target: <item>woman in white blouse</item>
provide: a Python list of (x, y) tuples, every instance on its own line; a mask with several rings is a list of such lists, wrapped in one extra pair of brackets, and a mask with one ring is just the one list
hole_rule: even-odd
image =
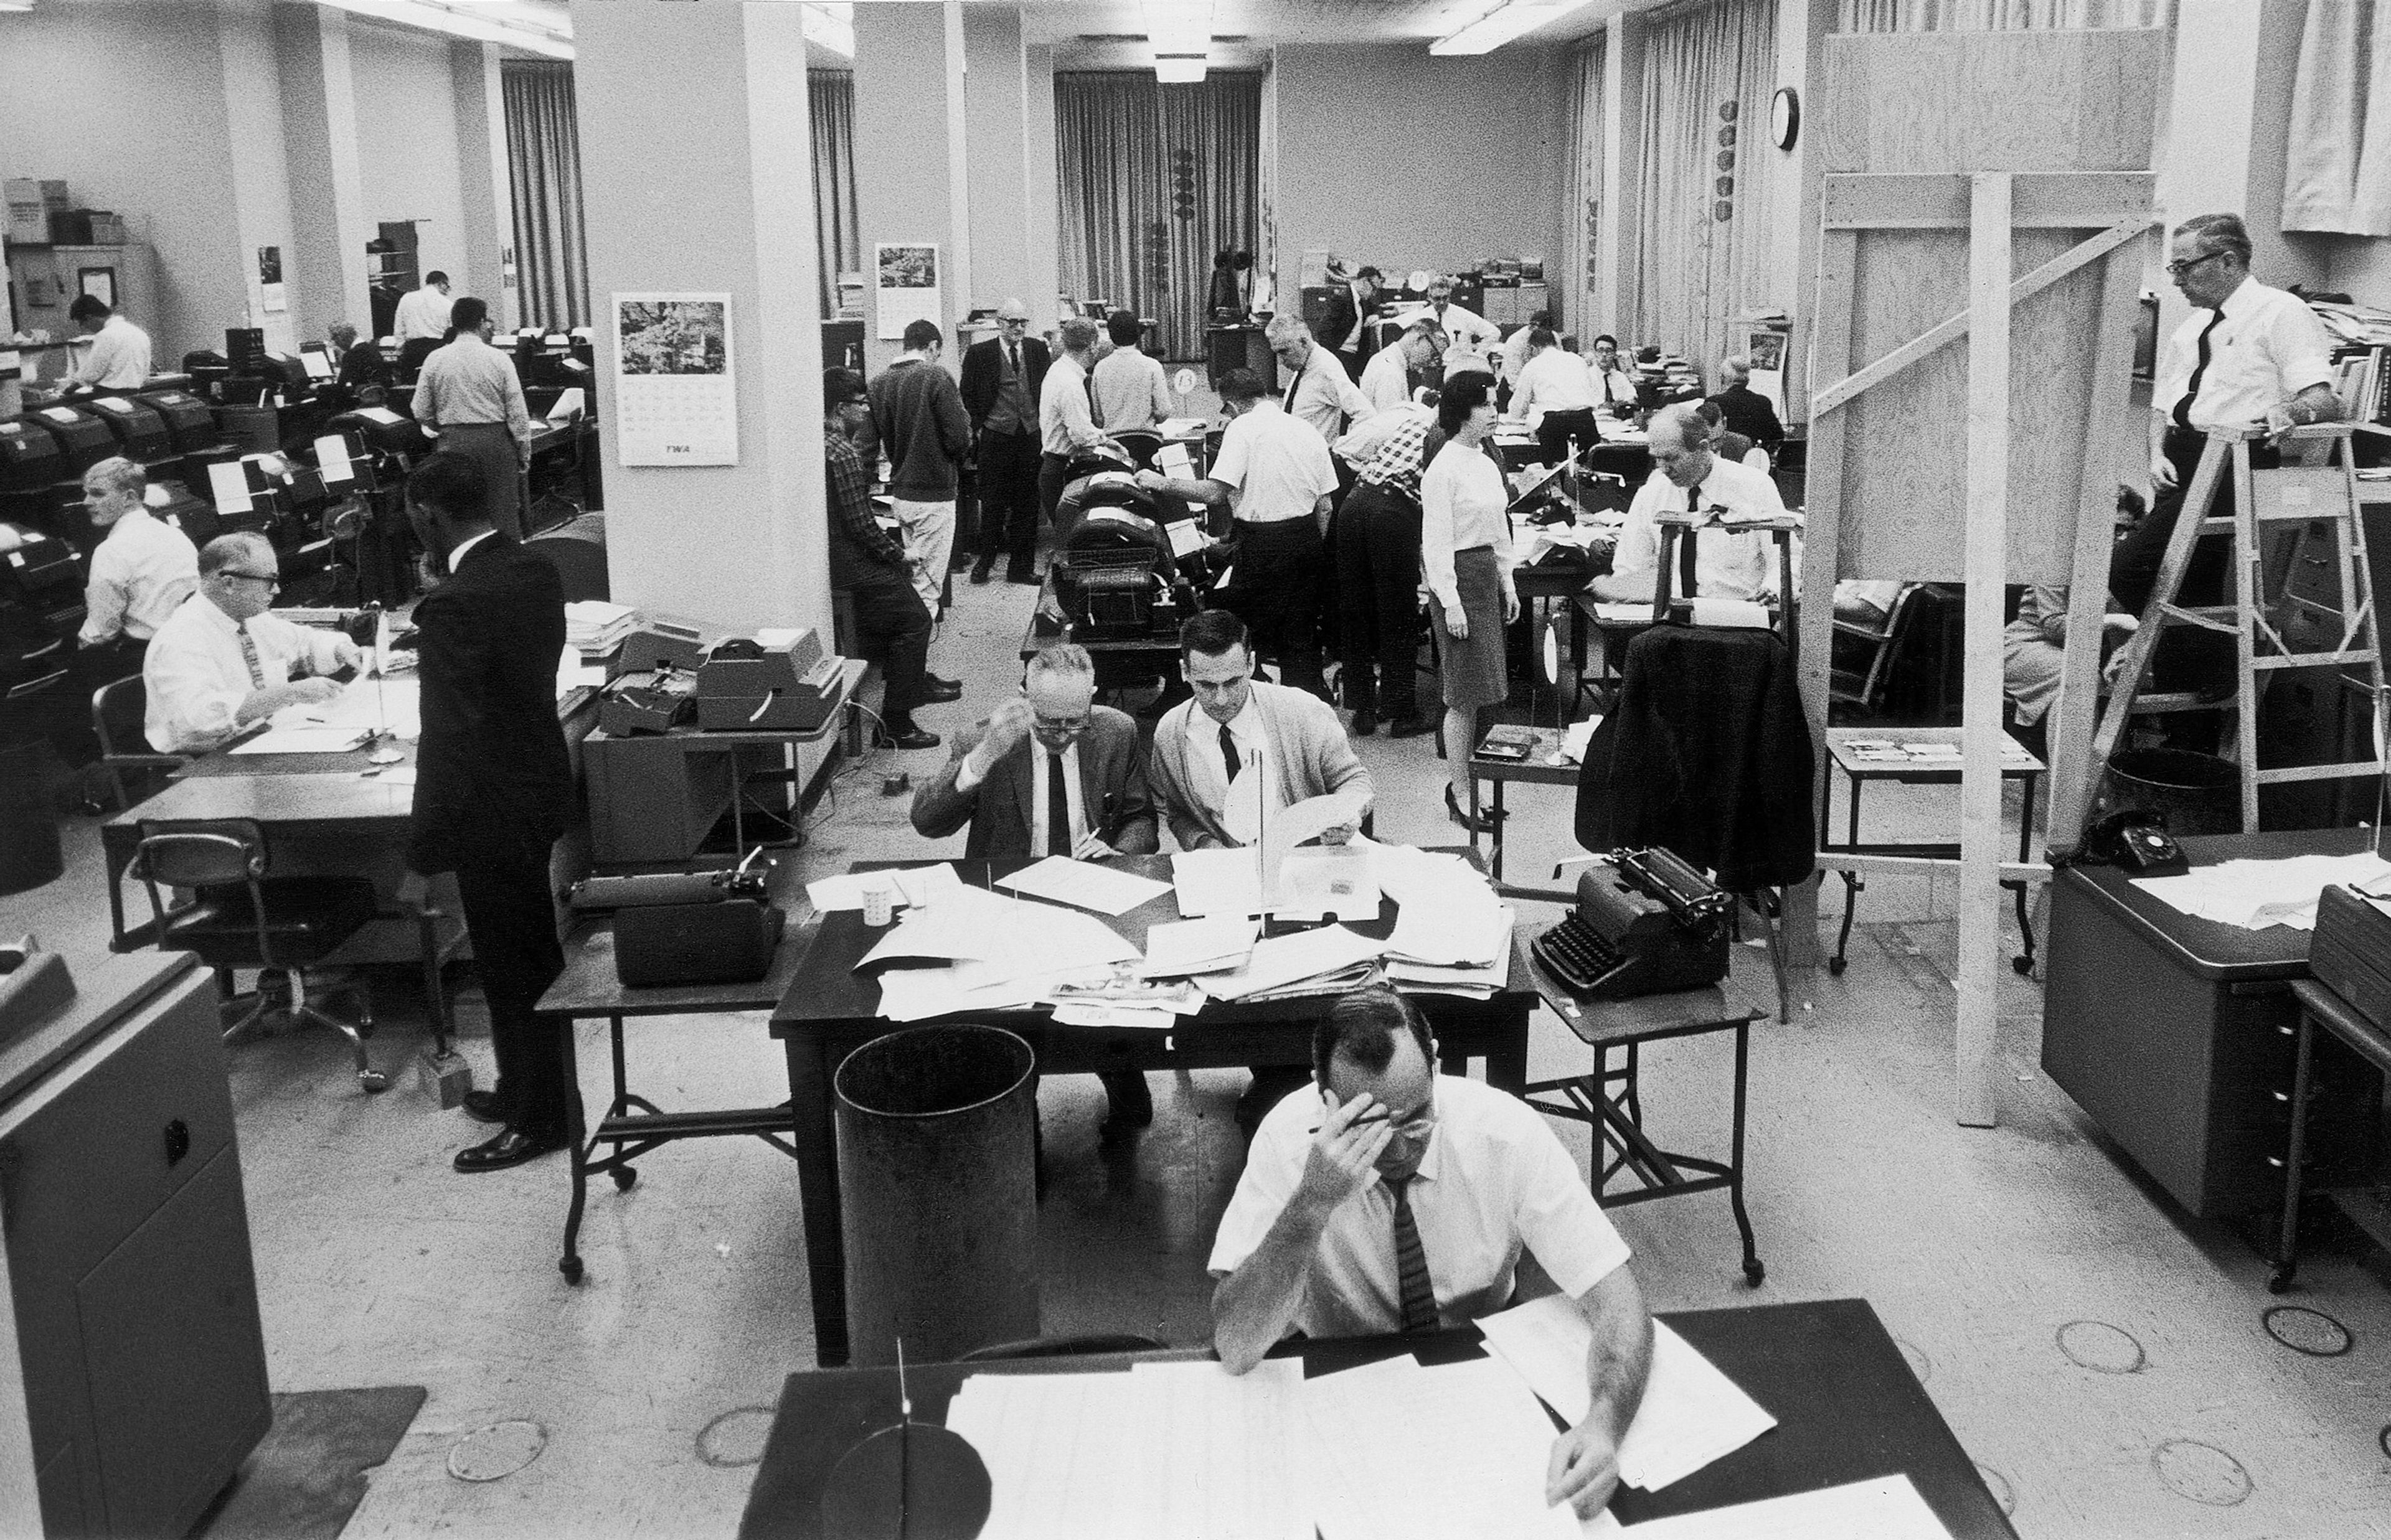
[(1452, 774), (1445, 798), (1450, 817), (1477, 832), (1492, 832), (1493, 819), (1483, 814), (1474, 826), (1465, 803), (1469, 792), (1468, 760), (1475, 744), (1478, 709), (1506, 699), (1505, 625), (1518, 618), (1520, 609), (1513, 580), (1507, 484), (1487, 443), (1497, 422), (1491, 379), (1475, 374), (1447, 381), (1440, 404), (1440, 428), (1448, 438), (1422, 479), (1422, 565), (1428, 587), (1445, 706), (1441, 742)]

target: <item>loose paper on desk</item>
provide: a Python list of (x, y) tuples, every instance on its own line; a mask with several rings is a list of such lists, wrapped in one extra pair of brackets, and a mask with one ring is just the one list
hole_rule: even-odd
[(2391, 877), (2391, 865), (2369, 851), (2345, 855), (2304, 855), (2272, 860), (2244, 859), (2197, 867), (2182, 875), (2133, 879), (2133, 885), (2183, 913), (2227, 925), (2257, 930), (2276, 926), (2312, 931), (2320, 891), (2328, 884), (2345, 884), (2372, 895)]
[(1628, 1540), (1950, 1540), (1949, 1533), (1905, 1475), (1892, 1475), (1812, 1492), (1640, 1523), (1622, 1530)]
[(1140, 953), (1122, 935), (1091, 916), (1041, 905), (1033, 905), (959, 885), (909, 909), (898, 925), (857, 964), (859, 969), (887, 961), (948, 961), (968, 959), (1000, 963), (1015, 977), (1050, 976), (1102, 969), (1116, 962), (1139, 960)]
[(1255, 945), (1259, 929), (1256, 919), (1236, 915), (1156, 924), (1148, 928), (1144, 973), (1150, 978), (1169, 978), (1219, 971), (1244, 964)]
[(1512, 1540), (1517, 1537), (1579, 1535), (1580, 1524), (1568, 1505), (1544, 1506), (1546, 1468), (1557, 1432), (1532, 1397), (1503, 1367), (1485, 1358), (1428, 1369), (1407, 1355), (1304, 1381), (1307, 1444), (1297, 1457), (1311, 1481), (1310, 1508), (1324, 1540)]
[[(1619, 1449), (1622, 1481), (1646, 1490), (1659, 1490), (1741, 1446), (1777, 1424), (1775, 1418), (1665, 1324), (1656, 1322), (1653, 1357), (1643, 1402)], [(1572, 1425), (1586, 1416), (1591, 1399), (1585, 1370), (1592, 1329), (1573, 1302), (1556, 1294), (1480, 1319), (1488, 1349)]]
[(1384, 943), (1337, 924), (1257, 942), (1246, 965), (1231, 971), (1199, 976), (1196, 982), (1206, 994), (1221, 999), (1239, 999), (1264, 992), (1282, 989), (1304, 980), (1337, 973), (1377, 956)]
[(950, 862), (919, 867), (848, 873), (817, 879), (808, 885), (808, 897), (818, 911), (861, 910), (866, 879), (894, 879), (898, 892), (898, 903), (908, 905), (920, 905), (938, 892), (962, 886), (961, 880)]
[(1170, 885), (1130, 872), (1058, 855), (1048, 857), (1011, 876), (996, 879), (996, 886), (1106, 915), (1117, 916), (1173, 891)]
[(234, 746), (227, 752), (238, 755), (340, 753), (358, 749), (372, 737), (371, 729), (303, 722), (288, 725), (277, 725), (265, 733)]
[(1289, 851), (1317, 838), (1329, 828), (1357, 823), (1358, 813), (1350, 798), (1330, 794), (1303, 800), (1265, 816), (1260, 832), (1260, 879), (1265, 900), (1274, 905), (1285, 898), (1280, 877)]

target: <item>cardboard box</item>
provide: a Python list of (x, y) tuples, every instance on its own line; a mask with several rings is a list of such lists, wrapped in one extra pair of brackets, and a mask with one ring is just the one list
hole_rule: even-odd
[(48, 216), (52, 210), (64, 210), (71, 202), (66, 182), (59, 180), (12, 178), (0, 185), (0, 194), (6, 194), (6, 239), (19, 244), (45, 244), (49, 241)]

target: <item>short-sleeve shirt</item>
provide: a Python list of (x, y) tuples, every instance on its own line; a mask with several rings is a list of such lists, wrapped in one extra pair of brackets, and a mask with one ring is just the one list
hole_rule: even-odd
[[(1436, 1127), (1407, 1192), (1443, 1326), (1462, 1326), (1509, 1305), (1520, 1252), (1527, 1250), (1564, 1293), (1577, 1298), (1629, 1260), (1630, 1250), (1589, 1191), (1575, 1163), (1540, 1113), (1507, 1093), (1462, 1077), (1435, 1077)], [(1321, 1237), (1291, 1328), (1317, 1338), (1400, 1331), (1402, 1313), (1390, 1191), (1376, 1177), (1334, 1211)], [(1309, 1084), (1273, 1107), (1256, 1131), (1243, 1174), (1219, 1226), (1208, 1267), (1218, 1276), (1232, 1274), (1253, 1255), (1296, 1190), (1325, 1102)]]
[(1234, 490), (1234, 513), (1243, 521), (1264, 523), (1312, 516), (1319, 498), (1337, 490), (1338, 479), (1326, 442), (1310, 427), (1264, 399), (1232, 421), (1223, 432), (1219, 456), (1208, 475)]
[[(2331, 347), (2315, 313), (2294, 295), (2246, 279), (2221, 305), (2222, 319), (2209, 338), (2211, 357), (2189, 416), (2194, 429), (2242, 428), (2262, 420), (2268, 412), (2310, 386), (2332, 381)], [(2171, 335), (2152, 398), (2155, 408), (2173, 417), (2197, 366), (2200, 337), (2220, 312), (2203, 309), (2192, 312)]]

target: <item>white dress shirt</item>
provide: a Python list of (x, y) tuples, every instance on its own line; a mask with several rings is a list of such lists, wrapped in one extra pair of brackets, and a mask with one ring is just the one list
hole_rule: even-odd
[(1261, 713), (1249, 692), (1245, 707), (1226, 725), (1239, 751), (1242, 767), (1233, 782), (1220, 739), (1221, 725), (1198, 707), (1190, 710), (1188, 740), (1194, 762), (1200, 773), (1202, 784), (1194, 789), (1207, 806), (1220, 810), (1221, 825), (1242, 845), (1252, 845), (1260, 837), (1262, 815), (1283, 807)]
[(1403, 346), (1399, 342), (1373, 354), (1364, 368), (1359, 389), (1374, 411), (1382, 413), (1406, 404), (1412, 399), (1408, 367)]
[[(1025, 740), (1032, 770), (1031, 801), (1031, 853), (1038, 857), (1052, 853), (1048, 837), (1049, 774), (1053, 753), (1033, 737)], [(1084, 790), (1076, 739), (1060, 752), (1066, 775), (1065, 789), (1070, 837), (1068, 847), (1074, 851), (1090, 829), (1083, 802)], [(974, 773), (969, 754), (956, 771), (955, 787), (958, 793), (970, 794), (985, 782), (986, 778)]]
[[(1654, 589), (1661, 537), (1655, 515), (1716, 507), (1743, 517), (1779, 517), (1786, 511), (1771, 476), (1713, 456), (1711, 471), (1695, 490), (1681, 489), (1657, 468), (1634, 498), (1618, 534), (1609, 578), (1599, 581), (1602, 592), (1617, 594), (1622, 600), (1648, 600)], [(1765, 533), (1729, 533), (1716, 528), (1701, 530), (1697, 535), (1695, 573), (1700, 592), (1688, 596), (1672, 589), (1677, 597), (1709, 597), (1758, 601), (1777, 591), (1778, 571), (1773, 537)]]
[(1043, 453), (1068, 457), (1077, 450), (1105, 442), (1105, 434), (1093, 424), (1086, 369), (1066, 353), (1054, 356), (1042, 380), (1039, 412)]
[(1597, 369), (1590, 362), (1588, 367), (1593, 378), (1600, 409), (1615, 416), (1624, 417), (1635, 411), (1639, 404), (1639, 394), (1635, 376), (1617, 366), (1608, 370)]
[(413, 339), (437, 340), (445, 335), (449, 326), (453, 301), (450, 296), (427, 286), (402, 295), (394, 308), (394, 335), (401, 345)]
[(151, 371), (152, 347), (149, 334), (119, 314), (112, 314), (91, 338), (84, 356), (68, 377), (67, 383), (110, 389), (137, 389), (145, 384)]
[(1341, 362), (1326, 348), (1315, 344), (1310, 348), (1303, 368), (1281, 389), (1280, 404), (1290, 416), (1312, 426), (1325, 444), (1340, 435), (1342, 417), (1363, 418), (1372, 414), (1371, 403), (1348, 377)]
[(1134, 346), (1122, 346), (1100, 360), (1092, 371), (1098, 418), (1106, 430), (1152, 428), (1173, 416), (1173, 403), (1164, 366)]
[(1421, 562), (1424, 581), (1449, 615), (1462, 612), (1454, 559), (1457, 551), (1490, 546), (1507, 587), (1513, 555), (1507, 510), (1510, 496), (1502, 473), (1481, 446), (1467, 446), (1456, 440), (1444, 443), (1421, 480)]
[[(218, 747), (239, 732), (238, 710), (253, 691), (310, 675), (328, 675), (356, 661), (355, 646), (337, 634), (303, 627), (265, 613), (238, 624), (200, 591), (193, 594), (162, 624), (151, 641), (143, 670), (147, 699), (145, 734), (154, 750), (162, 753), (196, 754)], [(263, 686), (249, 669), (239, 640), (246, 628), (258, 656)]]
[(2194, 310), (2172, 334), (2152, 399), (2154, 408), (2172, 418), (2196, 368), (2200, 336), (2221, 313), (2221, 320), (2210, 337), (2211, 358), (2189, 417), (2193, 429), (2242, 428), (2263, 420), (2268, 410), (2285, 403), (2309, 386), (2332, 381), (2331, 348), (2320, 323), (2308, 306), (2295, 296), (2246, 278), (2217, 310)]
[(1528, 362), (1533, 327), (1520, 326), (1501, 344), (1500, 353), (1503, 362), (1503, 377), (1513, 384), (1515, 390)]
[(119, 518), (93, 554), (86, 591), (86, 619), (78, 635), (83, 646), (97, 645), (122, 634), (142, 641), (150, 640), (198, 584), (197, 549), (186, 534), (136, 507)]
[[(1631, 1251), (1594, 1198), (1544, 1117), (1510, 1094), (1462, 1077), (1440, 1075), (1434, 1078), (1435, 1127), (1407, 1192), (1443, 1327), (1465, 1325), (1510, 1305), (1520, 1252), (1529, 1251), (1564, 1294), (1576, 1299), (1630, 1260)], [(1312, 1258), (1304, 1292), (1288, 1329), (1320, 1339), (1392, 1332), (1402, 1328), (1400, 1277), (1395, 1255), (1392, 1195), (1375, 1173), (1364, 1187), (1333, 1211)], [(1232, 1274), (1254, 1254), (1295, 1192), (1325, 1103), (1310, 1083), (1286, 1096), (1264, 1117), (1254, 1135), (1243, 1174), (1218, 1228), (1208, 1267), (1217, 1277)]]
[(424, 361), (410, 407), (417, 421), (430, 430), (481, 424), (506, 426), (518, 444), (530, 439), (531, 426), (522, 385), (513, 360), (487, 344), (477, 333), (466, 332), (431, 353)]
[(1476, 351), (1488, 351), (1503, 340), (1500, 328), (1479, 314), (1456, 303), (1448, 302), (1441, 310), (1431, 302), (1428, 312), (1434, 315), (1440, 327), (1449, 339), (1457, 341), (1468, 340), (1476, 345)]
[(1593, 409), (1602, 399), (1588, 365), (1578, 355), (1552, 345), (1530, 359), (1515, 384), (1510, 411), (1533, 428), (1547, 412)]
[(1233, 489), (1235, 518), (1248, 522), (1268, 523), (1313, 516), (1320, 497), (1334, 492), (1338, 481), (1325, 440), (1264, 398), (1238, 416), (1224, 430), (1218, 456), (1208, 476)]

